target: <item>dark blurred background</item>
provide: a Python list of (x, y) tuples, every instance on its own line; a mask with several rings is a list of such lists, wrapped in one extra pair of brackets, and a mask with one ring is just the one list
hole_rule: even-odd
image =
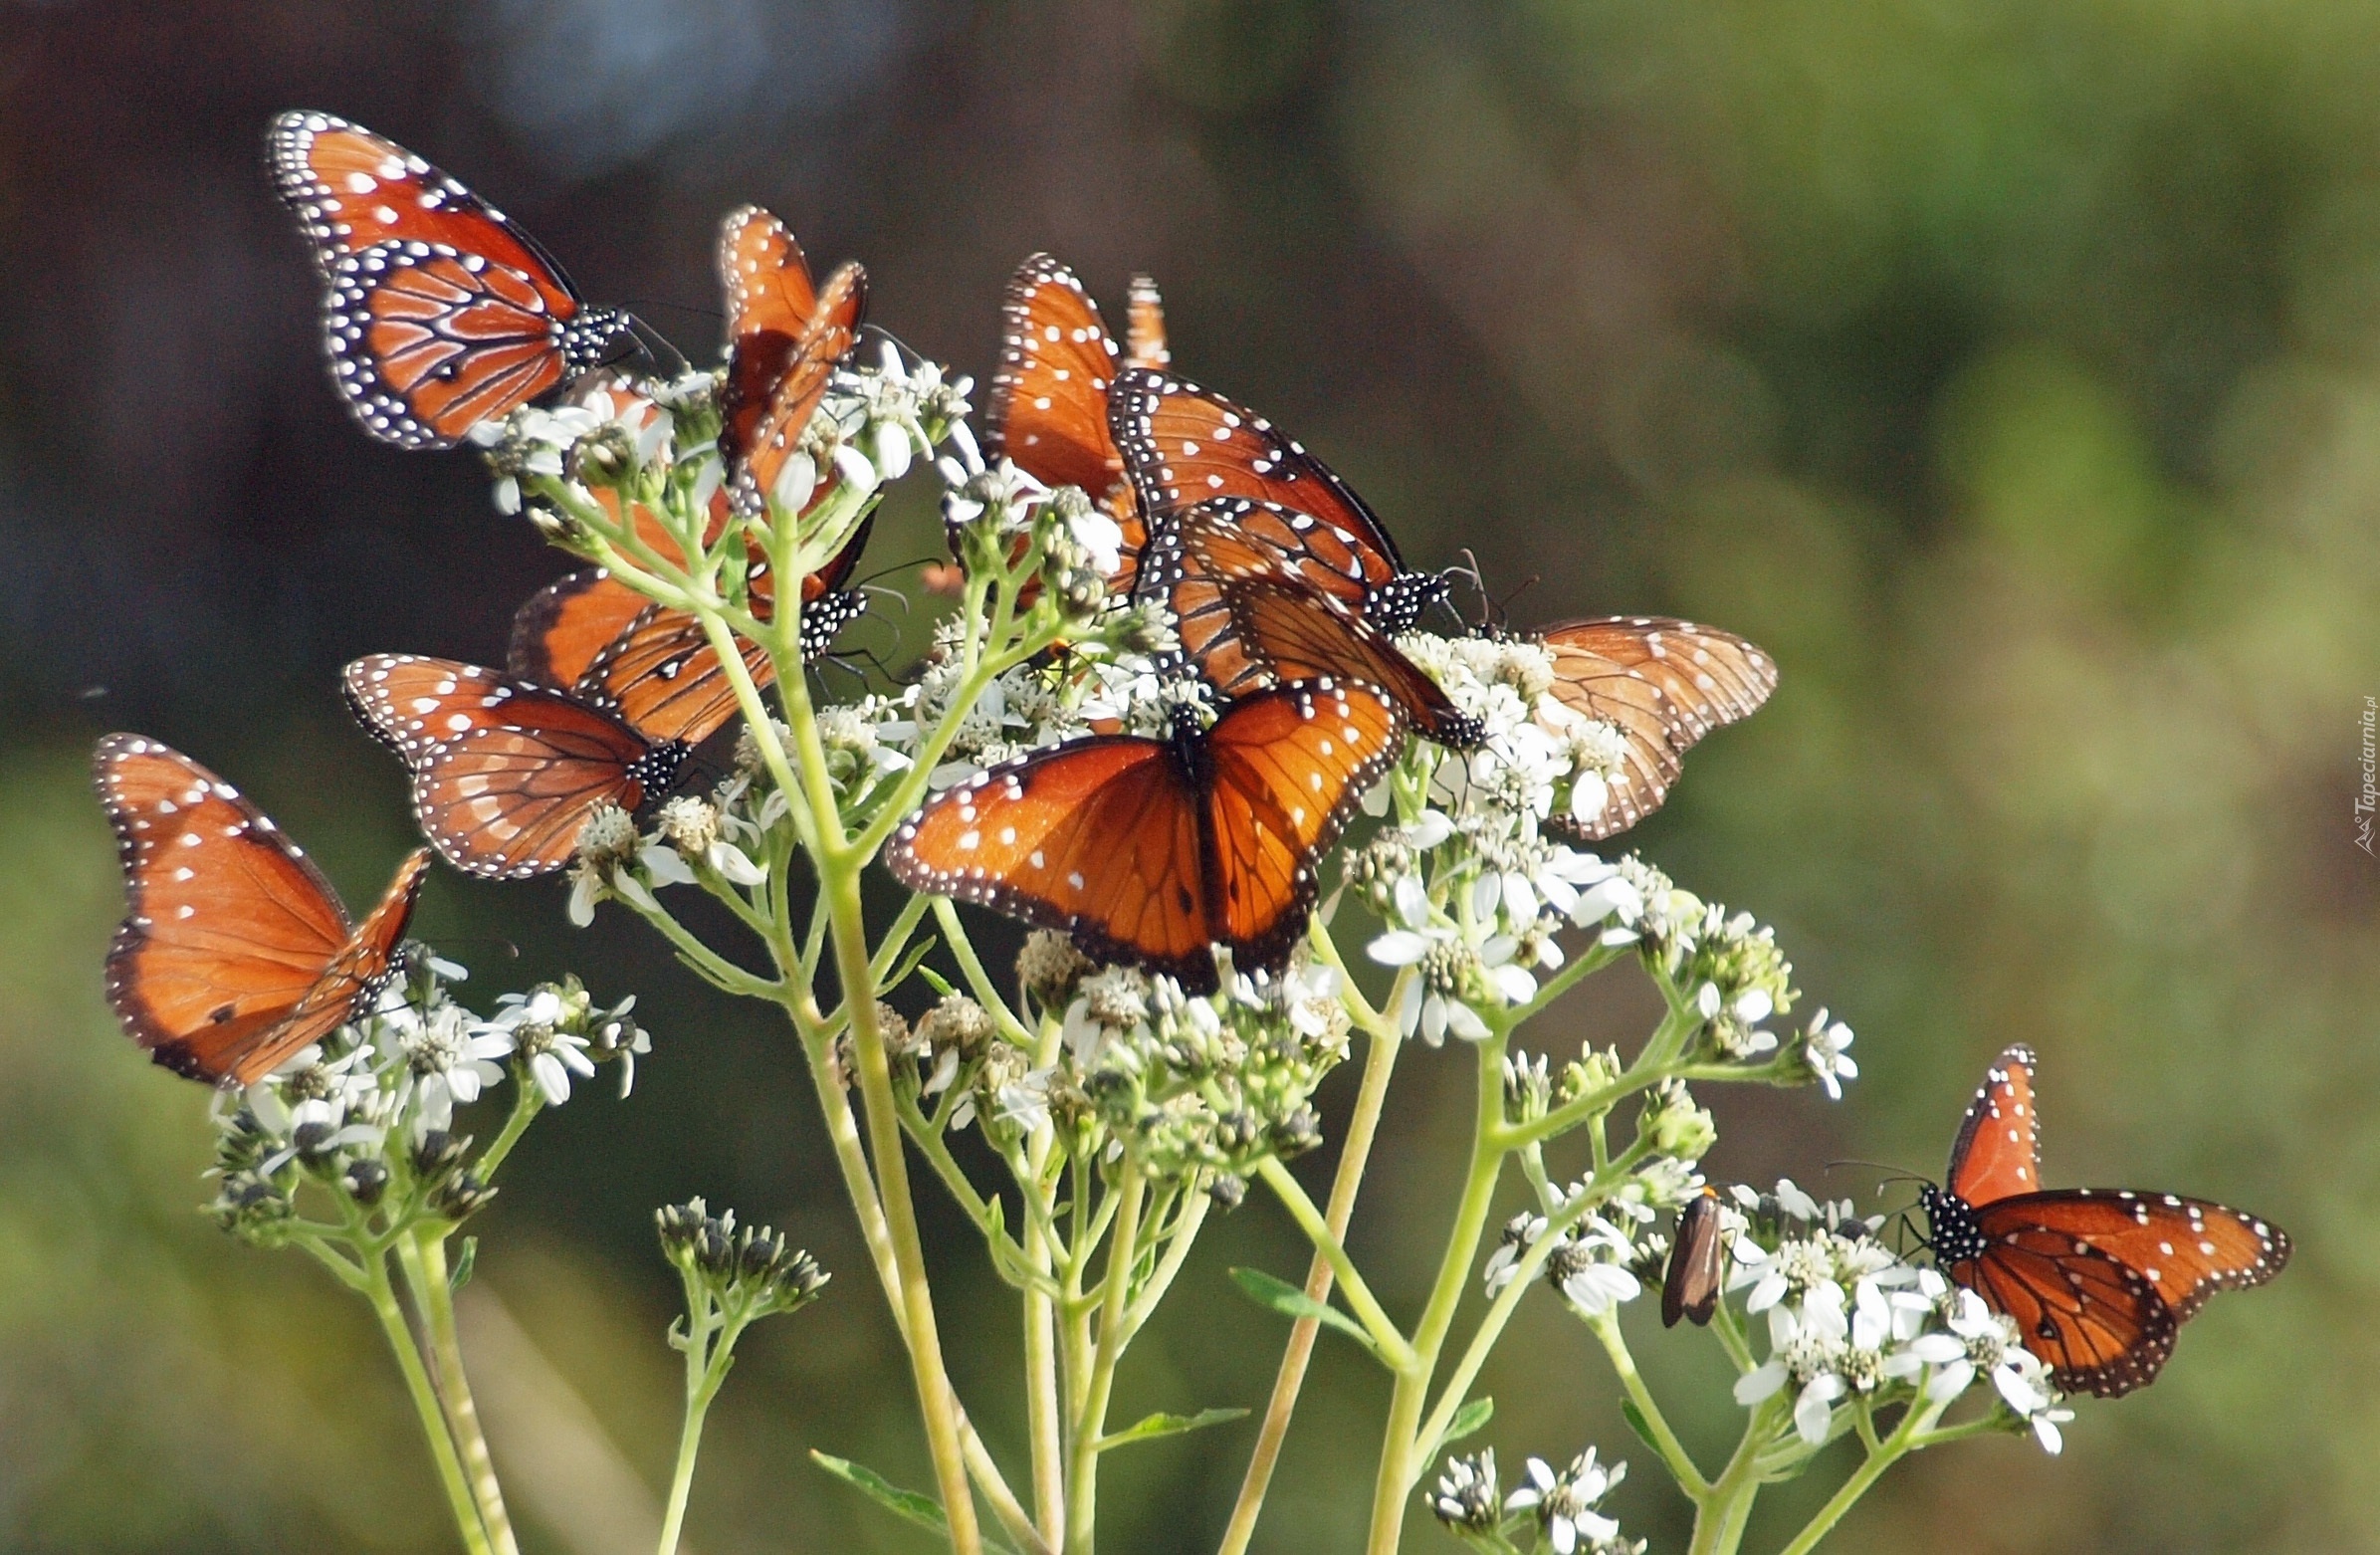
[[(780, 212), (819, 263), (865, 259), (882, 325), (983, 378), (1004, 274), (1047, 247), (1114, 301), (1134, 268), (1164, 282), (1179, 366), (1290, 425), (1369, 496), (1422, 565), (1474, 550), (1521, 622), (1616, 609), (1676, 611), (1751, 634), (1784, 665), (1774, 703), (1694, 756), (1673, 802), (1632, 840), (1693, 888), (1776, 921), (1806, 994), (1854, 1023), (1864, 1077), (1839, 1106), (1809, 1092), (1714, 1097), (1727, 1131), (1712, 1173), (1864, 1190), (1844, 1154), (1935, 1170), (1981, 1065), (2012, 1039), (2041, 1048), (2053, 1180), (2173, 1188), (2254, 1206), (2296, 1233), (2296, 1262), (2275, 1288), (2215, 1302), (2149, 1393), (2081, 1408), (2062, 1459), (1995, 1440), (1899, 1471), (1839, 1534), (1844, 1551), (2380, 1549), (2380, 1329), (2375, 1329), (2380, 868), (2354, 844), (2360, 716), (2380, 671), (2380, 10), (2339, 0), (1207, 0), (968, 6), (950, 0), (59, 3), (0, 5), (0, 1545), (19, 1550), (451, 1549), (451, 1533), (376, 1331), (313, 1266), (237, 1247), (201, 1220), (205, 1095), (139, 1060), (100, 1001), (99, 964), (120, 889), (84, 764), (103, 730), (154, 734), (235, 778), (324, 859), (351, 901), (376, 893), (409, 836), (398, 774), (340, 713), (334, 671), (372, 649), (500, 659), (510, 609), (562, 564), (493, 509), (474, 459), (383, 450), (352, 430), (324, 379), (309, 267), (259, 167), (264, 122), (289, 106), (349, 114), (455, 170), (544, 238), (592, 299), (630, 303), (701, 360), (717, 349), (713, 225), (748, 199)], [(675, 1290), (652, 1246), (650, 1208), (694, 1192), (788, 1227), (840, 1274), (830, 1300), (750, 1339), (704, 1455), (691, 1539), (704, 1552), (924, 1548), (806, 1463), (813, 1445), (928, 1483), (905, 1381), (785, 1033), (705, 991), (614, 918), (570, 934), (555, 886), (472, 887), (441, 871), (416, 923), (495, 992), (575, 966), (606, 996), (635, 991), (660, 1046), (631, 1102), (586, 1094), (535, 1130), (486, 1220), (470, 1325), (500, 1459), (536, 1549), (599, 1555), (645, 1548), (676, 1426)], [(1305, 1267), (1285, 1221), (1255, 1196), (1208, 1242), (1128, 1368), (1116, 1414), (1262, 1402), (1281, 1329), (1227, 1292), (1226, 1264)], [(1417, 1048), (1406, 1058), (1355, 1240), (1401, 1310), (1415, 1301), (1451, 1199), (1468, 1065)], [(1356, 1549), (1385, 1388), (1327, 1339), (1258, 1547)], [(1499, 1454), (1634, 1453), (1600, 1356), (1544, 1302), (1490, 1372)], [(1245, 1425), (1132, 1450), (1104, 1476), (1111, 1549), (1210, 1550), (1251, 1438)], [(1015, 1451), (1013, 1307), (943, 1205), (930, 1201), (954, 1370), (988, 1438)], [(1738, 1422), (1713, 1345), (1650, 1330), (1643, 1359), (1712, 1462)], [(1530, 1034), (1556, 1054), (1642, 1029), (1647, 996), (1620, 970)], [(1646, 1463), (1617, 1498), (1631, 1530), (1682, 1548), (1682, 1509)], [(870, 560), (921, 559), (937, 543), (928, 499), (898, 497)], [(1827, 1487), (1777, 1491), (1752, 1546), (1773, 1545)], [(893, 610), (857, 638), (897, 656)]]

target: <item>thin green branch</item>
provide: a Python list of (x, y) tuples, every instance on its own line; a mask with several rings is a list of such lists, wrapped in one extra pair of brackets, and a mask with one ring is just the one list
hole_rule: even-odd
[(400, 1263), (425, 1329), (429, 1356), (435, 1369), (438, 1394), (494, 1555), (517, 1555), (518, 1546), (464, 1366), (453, 1304), (453, 1293), (444, 1240), (452, 1228), (441, 1222), (420, 1224), (396, 1243)]
[(1594, 1319), (1590, 1325), (1605, 1348), (1608, 1357), (1654, 1445), (1678, 1485), (1690, 1497), (1698, 1499), (1709, 1490), (1709, 1483), (1672, 1428), (1638, 1372), (1621, 1329), (1617, 1307)]
[(1292, 1216), (1319, 1253), (1328, 1260), (1350, 1306), (1380, 1352), (1383, 1363), (1399, 1373), (1409, 1372), (1417, 1363), (1416, 1351), (1378, 1302), (1337, 1235), (1332, 1232), (1325, 1218), (1285, 1166), (1276, 1159), (1267, 1159), (1258, 1166), (1257, 1173)]
[(403, 1377), (467, 1551), (472, 1555), (493, 1555), (493, 1549), (436, 1390), (425, 1367), (413, 1333), (400, 1306), (383, 1258), (374, 1254), (363, 1263), (364, 1293), (378, 1319)]

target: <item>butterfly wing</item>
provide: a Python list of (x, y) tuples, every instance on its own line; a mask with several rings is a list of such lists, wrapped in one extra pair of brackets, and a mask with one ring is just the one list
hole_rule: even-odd
[(1156, 282), (1149, 275), (1137, 274), (1131, 280), (1128, 297), (1127, 361), (1133, 367), (1163, 368), (1171, 363), (1162, 300)]
[(1216, 984), (1209, 944), (1216, 938), (1206, 907), (1197, 792), (1172, 748), (1165, 742), (1121, 735), (1088, 737), (996, 767), (931, 800), (899, 829), (884, 856), (894, 876), (913, 889), (963, 900), (1072, 935), (1087, 955), (1103, 961), (1133, 963), (1200, 988)]
[(1342, 598), (1314, 588), (1242, 525), (1251, 514), (1282, 525), (1305, 517), (1246, 499), (1217, 499), (1191, 507), (1150, 547), (1143, 570), (1143, 592), (1166, 603), (1176, 618), (1183, 656), (1227, 701), (1279, 682), (1322, 678), (1368, 683), (1387, 691), (1427, 738), (1458, 748), (1477, 744), (1483, 732), (1394, 642)]
[(1442, 578), (1407, 573), (1390, 536), (1372, 511), (1336, 474), (1264, 418), (1218, 394), (1152, 368), (1129, 367), (1120, 372), (1110, 399), (1111, 430), (1152, 529), (1161, 532), (1190, 506), (1218, 497), (1239, 497), (1270, 506), (1244, 515), (1241, 527), (1317, 588), (1349, 601), (1391, 634), (1409, 629), (1424, 605), (1445, 592)]
[(741, 456), (766, 410), (773, 389), (792, 362), (801, 337), (818, 311), (818, 295), (797, 241), (776, 217), (757, 206), (742, 206), (723, 222), (716, 263), (728, 304), (730, 364), (722, 394), (721, 450), (730, 460)]
[[(818, 292), (815, 309), (793, 343), (747, 428), (738, 433), (730, 466), (735, 475), (730, 485), (741, 512), (759, 516), (791, 456), (799, 449), (804, 434), (831, 382), (834, 368), (851, 352), (866, 309), (866, 277), (860, 266), (848, 263), (837, 269)], [(731, 380), (739, 373), (731, 363)]]
[(1709, 732), (1756, 711), (1778, 684), (1775, 664), (1762, 650), (1733, 634), (1670, 618), (1612, 617), (1560, 623), (1538, 633), (1554, 657), (1555, 682), (1550, 693), (1576, 714), (1617, 727), (1625, 745), (1623, 771), (1612, 780), (1606, 808), (1590, 823), (1559, 822), (1586, 840), (1600, 839), (1627, 828), (1658, 807), (1679, 774), (1682, 755)]
[(2138, 1273), (2172, 1311), (2177, 1323), (2195, 1315), (2218, 1290), (2249, 1287), (2267, 1282), (2286, 1264), (2291, 1248), (2285, 1232), (2259, 1218), (2206, 1201), (2136, 1191), (2083, 1189), (2035, 1193), (1977, 1208), (1979, 1228), (1986, 1242), (2009, 1235), (2078, 1255), (2084, 1248)]
[(390, 242), (435, 245), (476, 256), (530, 278), (541, 292), (547, 312), (566, 321), (578, 310), (578, 296), (549, 254), (530, 235), (451, 176), (383, 136), (331, 114), (297, 110), (277, 116), (269, 131), (268, 154), (279, 195), (299, 216), (319, 269), (327, 278), (339, 260)]
[(380, 979), (407, 920), (427, 855), (410, 858), (361, 932), (351, 930), (343, 908), (318, 869), (259, 809), (204, 768), (155, 741), (115, 734), (100, 742), (95, 761), (99, 790), (118, 840), (129, 904), (106, 962), (108, 999), (129, 1034), (160, 1063), (194, 1079), (253, 1081), (345, 1020), (355, 999)]
[(2010, 1197), (2038, 1193), (2042, 1188), (2039, 1167), (2039, 1125), (2033, 1079), (2036, 1058), (2030, 1047), (2021, 1044), (2009, 1046), (1994, 1061), (1965, 1114), (1951, 1153), (1945, 1186), (1969, 1205), (1979, 1208)]
[(2006, 1201), (1983, 1214), (1982, 1232), (1988, 1246), (1978, 1258), (1949, 1265), (1950, 1276), (2015, 1322), (2025, 1345), (2051, 1369), (2053, 1381), (2060, 1390), (2113, 1398), (2151, 1381), (2172, 1352), (2179, 1320), (2145, 1273), (2049, 1227), (2029, 1222)]
[(345, 694), (361, 722), (402, 757), (413, 774), (413, 799), (418, 823), (442, 857), (465, 872), (491, 878), (523, 878), (559, 869), (570, 861), (578, 831), (591, 811), (607, 802), (632, 811), (673, 780), (687, 751), (680, 742), (649, 743), (620, 719), (573, 696), (460, 662), (405, 655), (377, 655), (353, 662), (344, 673)]
[(1022, 263), (1009, 281), (1001, 309), (1001, 354), (986, 401), (987, 452), (1006, 457), (1045, 486), (1073, 485), (1098, 500), (1124, 479), (1125, 465), (1108, 426), (1109, 389), (1117, 368), (1118, 347), (1105, 330), (1097, 307), (1068, 268), (1047, 254), (1035, 254)]
[[(649, 603), (639, 616), (593, 660), (574, 688), (580, 698), (617, 714), (649, 742), (678, 741), (697, 746), (741, 710), (735, 689), (720, 669), (718, 657), (700, 620), (691, 614)], [(757, 687), (773, 681), (773, 665), (764, 647), (741, 640), (742, 658)]]
[(515, 614), (506, 667), (514, 677), (557, 687), (571, 687), (650, 605), (649, 600), (610, 578), (607, 570), (598, 566), (570, 573), (535, 593)]
[(1216, 938), (1232, 947), (1238, 971), (1279, 970), (1304, 932), (1318, 891), (1315, 859), (1334, 842), (1368, 790), (1394, 764), (1403, 746), (1406, 723), (1394, 700), (1373, 686), (1324, 680), (1292, 682), (1234, 703), (1203, 737), (1204, 795), (1211, 852), (1207, 872)]

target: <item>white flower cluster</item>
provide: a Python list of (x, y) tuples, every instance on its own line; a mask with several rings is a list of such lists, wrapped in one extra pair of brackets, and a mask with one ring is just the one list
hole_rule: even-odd
[(1320, 1123), (1310, 1101), (1314, 1088), (1348, 1053), (1350, 1026), (1335, 969), (1295, 961), (1282, 975), (1262, 980), (1229, 973), (1213, 996), (1190, 996), (1174, 979), (1107, 967), (1080, 977), (1063, 1009), (1063, 1053), (1055, 1074), (1032, 1081), (1044, 1096), (1053, 1088), (1086, 1098), (1113, 1139), (1127, 1143), (1143, 1168), (1168, 1175), (1195, 1172), (1243, 1174), (1264, 1158), (1294, 1156), (1320, 1142)]
[[(1813, 1447), (1832, 1440), (1837, 1404), (1853, 1396), (1874, 1397), (1893, 1387), (1907, 1387), (1931, 1404), (1948, 1404), (1985, 1376), (2011, 1414), (2028, 1425), (2046, 1451), (2061, 1447), (2059, 1424), (2072, 1416), (2059, 1403), (2041, 1361), (2024, 1348), (2012, 1320), (1990, 1311), (1975, 1293), (1952, 1285), (1936, 1270), (1907, 1263), (1874, 1237), (1844, 1203), (1823, 1206), (1788, 1181), (1781, 1181), (1769, 1201), (1739, 1185), (1723, 1224), (1731, 1290), (1749, 1289), (1745, 1311), (1768, 1314), (1770, 1356), (1735, 1385), (1737, 1402), (1753, 1407), (1790, 1387), (1797, 1390), (1793, 1418), (1796, 1434)], [(1747, 1211), (1774, 1214), (1784, 1232), (1772, 1248), (1755, 1239)]]
[[(572, 398), (549, 407), (524, 405), (503, 418), (478, 423), (468, 439), (486, 451), (497, 477), (494, 495), (498, 511), (511, 516), (524, 511), (524, 479), (540, 477), (562, 483), (576, 500), (591, 506), (598, 500), (583, 482), (582, 454), (615, 471), (703, 460), (706, 467), (694, 472), (696, 508), (705, 508), (723, 479), (716, 448), (716, 376), (695, 371), (667, 381), (641, 380), (608, 372), (592, 374)], [(679, 439), (682, 422), (691, 428), (683, 445)]]
[(409, 980), (391, 983), (371, 1010), (299, 1052), (217, 1110), (219, 1176), (224, 1186), (215, 1208), (227, 1224), (251, 1224), (286, 1215), (295, 1166), (342, 1185), (364, 1203), (389, 1181), (387, 1159), (399, 1154), (443, 1151), (458, 1108), (469, 1106), (507, 1077), (509, 1059), (551, 1106), (568, 1100), (574, 1080), (591, 1077), (600, 1058), (620, 1061), (623, 1096), (632, 1084), (634, 1057), (650, 1050), (650, 1038), (632, 1019), (633, 999), (599, 1009), (573, 980), (500, 998), (496, 1013), (482, 1020), (447, 997), (444, 984), (464, 978), (463, 969), (417, 953)]
[(1626, 1476), (1624, 1460), (1602, 1465), (1592, 1445), (1560, 1470), (1535, 1455), (1527, 1460), (1523, 1482), (1508, 1494), (1503, 1494), (1492, 1448), (1446, 1460), (1441, 1478), (1424, 1499), (1442, 1524), (1477, 1549), (1501, 1552), (1515, 1551), (1514, 1535), (1525, 1530), (1536, 1534), (1536, 1546), (1566, 1555), (1642, 1555), (1646, 1542), (1623, 1538), (1618, 1520), (1599, 1510), (1601, 1500)]
[(1462, 753), (1426, 750), (1430, 778), (1417, 808), (1349, 858), (1349, 878), (1391, 925), (1368, 949), (1373, 960), (1392, 967), (1418, 966), (1398, 1011), (1404, 1030), (1436, 1045), (1447, 1034), (1478, 1041), (1491, 1032), (1486, 1013), (1535, 999), (1539, 973), (1565, 965), (1558, 930), (1599, 926), (1607, 944), (1630, 941), (1641, 902), (1619, 867), (1547, 835), (1543, 827), (1567, 795), (1602, 781), (1595, 767), (1583, 766), (1590, 746), (1601, 752), (1607, 743), (1576, 739), (1578, 718), (1545, 693), (1553, 673), (1546, 649), (1532, 643), (1408, 633), (1399, 643), (1485, 732), (1480, 748)]
[[(1542, 1263), (1543, 1276), (1583, 1318), (1594, 1319), (1638, 1296), (1642, 1288), (1637, 1271), (1655, 1265), (1666, 1244), (1648, 1228), (1661, 1214), (1673, 1212), (1700, 1193), (1703, 1182), (1694, 1160), (1658, 1154), (1637, 1167), (1584, 1218), (1571, 1215), (1590, 1191), (1588, 1183), (1553, 1187), (1542, 1212), (1522, 1212), (1507, 1222), (1482, 1270), (1488, 1296), (1497, 1296), (1518, 1276), (1522, 1262), (1558, 1219), (1565, 1224)], [(1652, 1139), (1672, 1130), (1677, 1104), (1665, 1096), (1656, 1098), (1638, 1126)]]

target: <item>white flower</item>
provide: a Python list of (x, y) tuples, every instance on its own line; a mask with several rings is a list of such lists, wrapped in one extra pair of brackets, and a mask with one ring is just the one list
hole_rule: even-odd
[(1048, 1086), (1054, 1068), (1045, 1066), (1030, 1071), (1019, 1079), (1000, 1086), (996, 1094), (996, 1116), (999, 1122), (1030, 1136), (1049, 1125)]
[(1543, 1216), (1524, 1212), (1511, 1219), (1503, 1228), (1497, 1248), (1490, 1254), (1483, 1271), (1487, 1293), (1492, 1297), (1508, 1286), (1517, 1274), (1517, 1263), (1531, 1245), (1545, 1232), (1548, 1222)]
[(426, 1017), (411, 1020), (385, 1019), (381, 1027), (380, 1045), (385, 1056), (401, 1066), (419, 1106), (423, 1126), (435, 1129), (450, 1128), (454, 1106), (470, 1104), (504, 1075), (500, 1060), (515, 1050), (511, 1031), (468, 1023), (467, 1011), (452, 1003), (440, 1003)]
[(1830, 1022), (1827, 1010), (1822, 1006), (1811, 1021), (1804, 1038), (1807, 1062), (1832, 1099), (1840, 1099), (1842, 1081), (1857, 1077), (1858, 1065), (1847, 1055), (1854, 1036), (1847, 1024), (1838, 1021)]
[(1771, 1355), (1767, 1361), (1738, 1380), (1733, 1393), (1738, 1404), (1751, 1407), (1778, 1393), (1790, 1379), (1803, 1382), (1793, 1415), (1798, 1434), (1812, 1446), (1826, 1442), (1834, 1403), (1844, 1395), (1848, 1385), (1836, 1369), (1843, 1355), (1846, 1330), (1839, 1288), (1830, 1285), (1813, 1292), (1800, 1313), (1787, 1304), (1770, 1307)]
[(1534, 1509), (1552, 1547), (1561, 1555), (1573, 1555), (1583, 1541), (1609, 1539), (1619, 1532), (1619, 1522), (1596, 1511), (1595, 1504), (1625, 1475), (1625, 1462), (1615, 1462), (1608, 1471), (1596, 1463), (1596, 1449), (1591, 1446), (1558, 1475), (1542, 1458), (1532, 1456), (1527, 1463), (1527, 1482), (1505, 1499), (1506, 1511)]
[(1640, 1282), (1623, 1263), (1633, 1255), (1633, 1247), (1623, 1233), (1596, 1217), (1589, 1217), (1548, 1258), (1548, 1268), (1557, 1286), (1585, 1318), (1598, 1317), (1640, 1294)]

